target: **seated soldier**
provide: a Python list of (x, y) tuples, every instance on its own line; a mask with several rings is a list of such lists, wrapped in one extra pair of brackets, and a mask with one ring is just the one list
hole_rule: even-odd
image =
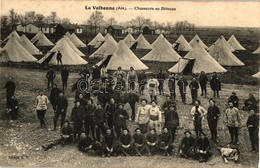
[(238, 108), (239, 106), (239, 99), (234, 91), (233, 93), (232, 91), (232, 95), (228, 98), (228, 102), (233, 102), (234, 107)]
[(137, 156), (141, 156), (143, 151), (145, 148), (145, 136), (141, 133), (141, 129), (140, 128), (136, 128), (135, 130), (135, 134), (133, 136), (133, 142), (134, 140), (133, 145), (134, 149), (137, 154)]
[(156, 150), (158, 146), (159, 138), (158, 134), (157, 134), (155, 129), (151, 129), (149, 133), (147, 134), (146, 139), (146, 149), (148, 153), (148, 156), (151, 156)]
[(101, 143), (97, 141), (92, 139), (91, 137), (85, 135), (87, 134), (83, 133), (82, 133), (80, 138), (81, 138), (78, 144), (78, 147), (79, 151), (83, 152), (87, 152), (92, 150), (93, 151), (97, 153), (95, 154), (102, 155), (103, 153)]
[(193, 137), (191, 136), (191, 132), (189, 131), (185, 131), (184, 135), (186, 136), (182, 139), (179, 149), (179, 152), (180, 156), (186, 158), (190, 158), (194, 156), (194, 149), (195, 141)]
[(195, 150), (197, 157), (199, 160), (199, 162), (206, 162), (208, 160), (211, 155), (210, 148), (210, 143), (208, 139), (204, 133), (202, 133), (200, 137), (197, 141), (195, 146)]
[(250, 92), (249, 97), (244, 103), (244, 107), (242, 108), (244, 111), (248, 111), (253, 110), (256, 108), (257, 104), (257, 102), (254, 96), (253, 97), (253, 93), (252, 95)]
[(112, 156), (110, 155), (114, 155), (116, 154), (115, 151), (116, 140), (111, 128), (107, 128), (106, 131), (106, 133), (103, 138), (102, 142), (103, 154), (106, 154), (102, 156), (106, 156), (105, 155), (108, 157)]
[(53, 147), (54, 146), (59, 145), (57, 144), (61, 144), (63, 146), (65, 145), (73, 142), (73, 132), (74, 132), (72, 127), (70, 125), (68, 120), (67, 119), (64, 123), (64, 124), (61, 130), (61, 138), (54, 141), (50, 143), (43, 145), (42, 144), (42, 148), (46, 151)]
[(119, 150), (123, 153), (124, 156), (129, 156), (129, 153), (130, 155), (132, 144), (131, 146), (132, 139), (128, 129), (126, 128), (123, 129), (123, 134), (119, 137), (118, 142), (118, 146)]
[(160, 140), (159, 145), (160, 149), (164, 151), (164, 155), (166, 156), (170, 156), (172, 152), (173, 148), (172, 141), (172, 136), (167, 127), (163, 127), (163, 131), (161, 135), (160, 136)]
[(218, 148), (220, 151), (222, 157), (225, 163), (228, 163), (229, 160), (234, 160), (235, 164), (236, 163), (240, 162), (238, 161), (239, 157), (239, 153), (240, 153), (238, 149), (233, 145), (228, 144), (227, 147)]

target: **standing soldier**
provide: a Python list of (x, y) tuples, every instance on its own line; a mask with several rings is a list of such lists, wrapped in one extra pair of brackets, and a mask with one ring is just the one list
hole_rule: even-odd
[(105, 111), (103, 108), (103, 105), (100, 103), (97, 104), (97, 108), (94, 112), (94, 121), (96, 129), (96, 134), (97, 142), (98, 140), (100, 143), (101, 138), (100, 140), (101, 134), (104, 135), (106, 130), (105, 129), (106, 118)]
[(59, 96), (59, 94), (61, 91), (59, 88), (58, 89), (56, 84), (53, 84), (53, 87), (50, 94), (50, 101), (54, 111), (55, 111), (55, 102), (56, 100)]
[(5, 83), (5, 87), (4, 87), (6, 90), (6, 97), (8, 103), (9, 98), (10, 100), (12, 96), (14, 96), (16, 86), (15, 83), (11, 77), (10, 77), (6, 84)]
[(145, 134), (147, 132), (148, 128), (149, 119), (150, 117), (149, 110), (151, 107), (151, 105), (147, 104), (147, 100), (146, 99), (142, 99), (141, 101), (141, 105), (140, 106), (139, 105), (135, 118), (136, 116), (135, 121), (141, 129), (142, 133)]
[(195, 131), (197, 139), (201, 134), (202, 132), (203, 134), (202, 127), (202, 119), (204, 119), (204, 117), (207, 113), (207, 112), (201, 105), (200, 107), (201, 102), (198, 100), (197, 99), (194, 103), (194, 105), (191, 110), (190, 113), (193, 118)]
[(59, 66), (59, 62), (62, 66), (62, 55), (60, 51), (58, 51), (57, 55), (56, 59), (57, 57), (57, 63)]
[(219, 91), (221, 91), (221, 83), (219, 77), (218, 77), (216, 72), (213, 72), (213, 76), (211, 78), (210, 83), (211, 89), (212, 89), (214, 93), (214, 97), (217, 97), (215, 96), (219, 97)]
[(121, 94), (125, 91), (126, 83), (124, 79), (123, 80), (123, 75), (119, 74), (117, 77), (115, 85), (114, 90), (117, 96), (116, 99), (119, 100), (121, 99)]
[(218, 107), (215, 105), (215, 101), (212, 99), (210, 99), (209, 102), (210, 105), (208, 109), (207, 116), (208, 124), (211, 134), (211, 140), (215, 142), (217, 142), (217, 127), (218, 119), (220, 115), (220, 111)]
[(94, 126), (95, 128), (94, 117), (94, 112), (96, 109), (96, 108), (93, 103), (93, 100), (92, 99), (88, 99), (87, 101), (87, 105), (85, 106), (84, 115), (84, 124), (85, 132), (86, 136), (90, 137), (90, 132), (91, 130), (92, 138), (95, 139), (95, 130)]
[(127, 75), (128, 83), (128, 88), (130, 91), (134, 91), (135, 89), (135, 84), (137, 77), (136, 71), (135, 71), (133, 67), (130, 67), (130, 70)]
[(208, 79), (204, 71), (201, 71), (201, 73), (199, 77), (199, 81), (201, 89), (201, 96), (203, 96), (205, 92), (205, 97), (207, 96), (207, 85), (206, 87), (208, 80)]
[(176, 77), (174, 73), (171, 73), (169, 76), (168, 85), (170, 93), (171, 99), (175, 100), (176, 98), (176, 90), (175, 89)]
[(147, 85), (150, 96), (151, 101), (153, 100), (157, 101), (157, 88), (159, 87), (159, 83), (157, 79), (155, 79), (153, 75), (151, 75), (149, 80), (148, 81), (148, 85)]
[(247, 123), (248, 132), (249, 130), (249, 135), (251, 143), (252, 149), (251, 151), (254, 152), (258, 152), (259, 136), (258, 134), (259, 130), (259, 115), (258, 115), (256, 110), (251, 110), (246, 125)]
[(100, 77), (100, 70), (98, 66), (96, 65), (95, 65), (92, 70), (92, 80), (98, 80)]
[(74, 135), (74, 141), (80, 140), (80, 136), (82, 132), (83, 123), (84, 117), (84, 107), (81, 106), (79, 101), (76, 101), (71, 113), (71, 120), (74, 125), (74, 132), (73, 137)]
[(115, 111), (114, 118), (114, 125), (117, 136), (118, 139), (121, 135), (122, 130), (125, 128), (127, 128), (126, 121), (128, 118), (129, 120), (129, 116), (126, 110), (123, 109), (124, 105), (123, 107), (123, 104), (119, 103), (118, 105), (118, 109)]
[(159, 72), (157, 76), (157, 79), (159, 83), (158, 90), (159, 88), (159, 92), (160, 96), (162, 93), (164, 96), (164, 85), (163, 87), (164, 83), (164, 82), (166, 78), (162, 71), (163, 70), (159, 70)]
[(48, 97), (43, 94), (43, 90), (41, 90), (40, 89), (39, 94), (36, 98), (36, 106), (37, 104), (36, 109), (37, 115), (40, 122), (40, 128), (42, 128), (46, 127), (45, 121), (44, 121), (46, 110), (47, 112), (47, 106), (49, 102)]
[(107, 117), (108, 128), (109, 127), (113, 129), (114, 122), (114, 118), (115, 112), (117, 109), (117, 104), (115, 102), (114, 98), (111, 98), (109, 103), (106, 107), (105, 109)]
[(235, 108), (232, 102), (229, 102), (229, 107), (226, 109), (224, 118), (224, 122), (227, 126), (230, 134), (231, 139), (231, 143), (235, 145), (237, 145), (238, 141), (238, 134), (239, 128), (241, 125), (241, 119), (239, 111), (236, 107)]
[(166, 111), (165, 116), (165, 125), (169, 130), (172, 135), (172, 141), (174, 141), (175, 137), (175, 135), (176, 131), (179, 126), (179, 117), (178, 115), (176, 106), (173, 104), (169, 106), (169, 110)]
[(104, 85), (105, 87), (105, 83), (107, 76), (107, 69), (105, 65), (102, 65), (102, 68), (100, 70), (100, 75), (103, 87)]
[(139, 91), (140, 94), (143, 95), (144, 88), (147, 83), (147, 77), (145, 73), (145, 71), (142, 71), (138, 76)]
[(67, 89), (67, 83), (69, 75), (69, 70), (65, 67), (63, 67), (61, 71), (62, 84), (63, 90)]
[(66, 117), (67, 112), (68, 102), (66, 98), (64, 97), (64, 93), (63, 91), (59, 93), (59, 97), (56, 99), (55, 103), (55, 107), (54, 122), (54, 127), (53, 131), (56, 130), (57, 124), (57, 122), (60, 115), (61, 117), (61, 121), (60, 126), (61, 124), (60, 128), (62, 128)]
[(46, 75), (46, 77), (48, 80), (47, 89), (49, 90), (51, 84), (51, 88), (53, 88), (54, 80), (54, 79), (56, 76), (55, 72), (54, 72), (53, 68), (50, 68)]
[(189, 83), (185, 80), (187, 79), (184, 79), (183, 75), (181, 75), (179, 81), (178, 80), (177, 84), (179, 87), (179, 89), (182, 100), (183, 103), (186, 104), (186, 88), (188, 84)]
[(193, 104), (197, 99), (197, 95), (199, 87), (199, 83), (197, 81), (196, 77), (193, 77), (193, 78), (190, 84), (189, 85), (191, 91), (192, 103), (190, 104)]

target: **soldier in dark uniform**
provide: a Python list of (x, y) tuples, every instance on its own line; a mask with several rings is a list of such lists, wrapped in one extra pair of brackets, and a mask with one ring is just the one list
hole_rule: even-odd
[(257, 110), (251, 110), (246, 125), (247, 123), (248, 132), (249, 130), (249, 135), (251, 143), (252, 148), (252, 152), (258, 152), (259, 146), (259, 133), (258, 135), (259, 131), (259, 116), (257, 112)]
[(232, 102), (234, 106), (234, 107), (238, 108), (239, 106), (239, 99), (234, 91), (233, 93), (232, 91), (232, 95), (228, 98), (228, 102)]
[(118, 104), (118, 108), (115, 112), (114, 117), (114, 125), (117, 136), (118, 139), (121, 135), (122, 130), (127, 127), (126, 122), (127, 119), (129, 119), (129, 116), (126, 110), (123, 109), (123, 104), (121, 103)]
[(176, 90), (175, 89), (176, 77), (174, 73), (171, 73), (169, 77), (168, 84), (169, 89), (171, 98), (174, 100), (176, 99)]
[(8, 103), (9, 98), (10, 100), (12, 96), (14, 96), (16, 85), (12, 78), (10, 77), (6, 84), (5, 83), (5, 87), (4, 87), (6, 90), (6, 97)]
[(147, 134), (146, 139), (146, 149), (148, 153), (148, 156), (150, 156), (157, 150), (159, 141), (159, 137), (158, 134), (157, 134), (155, 129), (151, 129), (149, 133)]
[(188, 82), (185, 80), (183, 76), (181, 76), (178, 82), (177, 83), (178, 87), (179, 85), (179, 89), (182, 100), (183, 103), (186, 104), (186, 87), (188, 86)]
[(91, 99), (87, 100), (87, 103), (85, 107), (84, 114), (84, 124), (85, 132), (86, 136), (90, 136), (90, 132), (91, 130), (92, 138), (95, 139), (95, 129), (94, 116), (94, 112), (96, 109), (96, 108), (93, 103), (93, 101), (94, 100)]
[(117, 104), (115, 102), (114, 98), (111, 98), (109, 103), (106, 107), (105, 109), (107, 117), (107, 119), (108, 127), (113, 128), (114, 124), (114, 118), (115, 112), (117, 109)]
[(159, 83), (158, 90), (159, 88), (159, 92), (160, 96), (162, 94), (164, 94), (164, 85), (163, 87), (164, 83), (165, 79), (166, 79), (165, 74), (163, 74), (162, 70), (159, 70), (159, 72), (157, 76), (157, 79)]
[(207, 85), (208, 79), (204, 71), (201, 71), (201, 73), (199, 77), (199, 81), (201, 89), (201, 96), (205, 95), (204, 94), (204, 92), (206, 97), (207, 95)]
[(61, 71), (61, 76), (62, 82), (63, 90), (66, 89), (67, 89), (67, 85), (69, 74), (69, 70), (65, 67), (63, 67)]
[(172, 135), (172, 141), (174, 141), (175, 137), (175, 135), (176, 131), (179, 126), (179, 117), (178, 115), (176, 106), (173, 104), (172, 103), (169, 107), (169, 108), (165, 113), (165, 125), (169, 130)]
[(167, 127), (164, 127), (163, 130), (162, 134), (160, 136), (160, 140), (159, 145), (160, 149), (162, 149), (164, 153), (165, 156), (170, 156), (172, 153), (173, 146), (172, 143), (172, 136)]
[(211, 156), (210, 147), (210, 143), (208, 139), (205, 134), (201, 134), (201, 136), (197, 141), (195, 147), (195, 152), (197, 156), (197, 158), (199, 161), (200, 162), (207, 162), (210, 156)]
[(95, 151), (97, 155), (101, 155), (103, 154), (102, 147), (101, 143), (95, 140), (90, 137), (86, 136), (83, 132), (83, 134), (81, 134), (81, 139), (78, 144), (78, 147), (79, 151), (83, 152), (87, 152), (91, 150)]
[(214, 140), (212, 141), (217, 142), (217, 125), (219, 116), (221, 115), (220, 112), (219, 108), (215, 105), (215, 101), (212, 99), (209, 100), (210, 105), (207, 112), (207, 116), (208, 124), (211, 134), (211, 140)]
[(145, 138), (145, 136), (141, 133), (141, 129), (140, 128), (136, 128), (135, 131), (135, 132), (132, 138), (133, 138), (133, 146), (135, 151), (138, 156), (141, 156), (143, 152), (143, 151), (145, 148), (146, 143)]
[(105, 130), (106, 116), (104, 108), (103, 110), (103, 105), (100, 103), (98, 103), (97, 106), (97, 108), (94, 112), (94, 121), (96, 129), (96, 134), (97, 142), (98, 140), (100, 143), (101, 138), (100, 140), (101, 134), (103, 135), (105, 134)]
[(54, 80), (56, 76), (55, 72), (54, 72), (53, 68), (50, 68), (46, 75), (46, 77), (48, 80), (47, 88), (49, 89), (50, 88), (50, 84), (52, 89), (53, 88)]
[(61, 91), (59, 88), (58, 89), (56, 84), (53, 84), (53, 87), (50, 94), (50, 101), (52, 105), (54, 111), (55, 109), (55, 102), (56, 100), (59, 96), (59, 94)]
[(123, 129), (123, 134), (119, 137), (118, 142), (118, 149), (122, 152), (124, 156), (129, 156), (132, 148), (132, 138), (130, 134), (128, 129), (126, 128)]
[(80, 134), (81, 136), (82, 131), (84, 116), (84, 107), (81, 106), (79, 101), (77, 101), (76, 100), (75, 105), (72, 110), (71, 117), (71, 121), (73, 122), (74, 128), (74, 141), (76, 141), (80, 139)]
[(92, 80), (96, 80), (100, 79), (100, 70), (98, 66), (96, 65), (95, 65), (92, 70)]
[(57, 63), (59, 66), (59, 62), (62, 66), (62, 53), (61, 55), (60, 51), (58, 51), (57, 55), (56, 59), (57, 57)]
[(219, 97), (219, 91), (221, 91), (221, 83), (219, 77), (218, 77), (216, 72), (213, 72), (213, 75), (210, 80), (210, 84), (212, 91), (213, 89), (214, 95), (212, 96), (217, 97), (215, 96)]
[(185, 131), (184, 133), (185, 137), (182, 139), (179, 149), (179, 153), (181, 157), (188, 158), (194, 157), (194, 152), (195, 154), (194, 150), (195, 144), (195, 139), (191, 136), (191, 132), (189, 131)]
[(189, 85), (191, 91), (192, 103), (192, 104), (197, 100), (197, 96), (199, 87), (199, 84), (196, 78), (194, 76), (190, 84)]
[(61, 127), (62, 129), (66, 116), (67, 112), (68, 102), (66, 98), (64, 96), (64, 92), (60, 92), (58, 97), (55, 102), (55, 108), (54, 112), (55, 110), (54, 119), (54, 129), (52, 130), (56, 130), (57, 124), (57, 122), (60, 115), (61, 117)]
[(147, 83), (147, 77), (145, 73), (145, 71), (142, 71), (138, 76), (139, 91), (140, 94), (143, 95), (143, 93), (145, 86)]
[(102, 143), (103, 153), (108, 157), (112, 156), (110, 155), (115, 155), (116, 153), (116, 139), (113, 133), (112, 134), (112, 130), (111, 128), (107, 128), (106, 131), (106, 133), (103, 137)]
[(16, 96), (12, 96), (11, 98), (7, 100), (7, 107), (6, 105), (8, 115), (10, 118), (10, 120), (16, 120), (18, 116), (18, 102), (16, 98), (14, 97)]

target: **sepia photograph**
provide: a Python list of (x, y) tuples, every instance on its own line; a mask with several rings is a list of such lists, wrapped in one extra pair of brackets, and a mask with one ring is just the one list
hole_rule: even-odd
[(230, 0), (70, 0), (0, 0), (1, 18), (0, 53), (0, 167), (76, 167), (99, 168), (186, 168), (192, 167), (209, 168), (255, 168), (259, 167), (259, 124), (260, 40), (260, 0)]

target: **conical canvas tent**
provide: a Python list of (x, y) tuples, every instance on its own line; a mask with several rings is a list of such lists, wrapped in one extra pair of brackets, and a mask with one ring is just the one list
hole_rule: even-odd
[(143, 35), (144, 34), (140, 34), (136, 40), (135, 39), (135, 43), (131, 46), (131, 49), (151, 49), (153, 48), (150, 44), (145, 38)]
[(259, 78), (260, 78), (260, 70), (259, 72), (253, 75), (252, 76), (252, 77)]
[(3, 48), (3, 52), (2, 50), (0, 57), (0, 62), (10, 62), (8, 61), (15, 62), (35, 62), (38, 60), (30, 54), (16, 39), (14, 36), (12, 37), (11, 37)]
[(208, 49), (208, 48), (203, 42), (198, 35), (195, 35), (191, 41), (189, 43), (192, 48), (193, 48), (197, 45), (199, 45), (206, 49)]
[(246, 50), (238, 41), (234, 35), (233, 35), (229, 38), (228, 43), (233, 49), (238, 51), (242, 51)]
[(32, 44), (30, 40), (24, 35), (24, 34), (20, 37), (19, 42), (30, 54), (34, 55), (38, 55), (42, 54), (42, 52)]
[(211, 73), (215, 72), (222, 73), (226, 72), (227, 70), (224, 68), (213, 58), (211, 56), (202, 46), (198, 45), (196, 45), (185, 57), (180, 59), (180, 61), (167, 71), (174, 73), (181, 73), (186, 74), (195, 73), (199, 73), (202, 71), (204, 71), (206, 73)]
[(260, 47), (259, 47), (251, 54), (260, 54)]
[(209, 51), (215, 44), (219, 43), (220, 40), (222, 42), (220, 43), (224, 46), (226, 46), (226, 48), (230, 50), (232, 52), (236, 51), (235, 50), (234, 48), (230, 46), (224, 37), (225, 36), (220, 36), (217, 41), (208, 48)]
[(66, 39), (65, 38), (61, 38), (57, 43), (43, 58), (38, 61), (38, 63), (42, 64), (57, 65), (57, 54), (59, 50), (62, 55), (62, 65), (80, 65), (87, 64), (87, 61), (86, 61), (74, 51), (68, 43)]
[(118, 67), (120, 67), (124, 70), (129, 70), (131, 66), (132, 67), (136, 70), (143, 70), (148, 69), (148, 67), (140, 61), (136, 55), (129, 49), (123, 41), (120, 41), (117, 46), (115, 53), (111, 55), (107, 56), (101, 61), (96, 65), (100, 66), (105, 65), (107, 69), (112, 70), (117, 70)]
[(69, 32), (66, 32), (65, 34), (68, 38), (71, 34)]
[(179, 35), (181, 36), (175, 41), (175, 44), (178, 44), (177, 51), (183, 51), (187, 52), (191, 50), (192, 50), (192, 48), (183, 35)]
[(86, 44), (85, 44), (77, 37), (75, 33), (72, 33), (69, 37), (70, 41), (77, 47), (86, 47)]
[(94, 46), (98, 43), (106, 41), (105, 40), (105, 39), (101, 33), (99, 33), (87, 44), (90, 46)]
[(123, 40), (127, 47), (128, 45), (129, 49), (135, 42), (135, 40), (133, 36), (129, 33)]
[(117, 45), (117, 43), (112, 36), (109, 36), (107, 40), (91, 55), (90, 54), (90, 58), (104, 58), (105, 56), (113, 54), (115, 52)]
[(31, 40), (32, 43), (37, 46), (40, 47), (54, 46), (54, 44), (44, 35), (45, 34), (41, 32), (43, 31), (39, 31)]
[(70, 40), (67, 36), (63, 36), (64, 39), (65, 37), (65, 39), (70, 46), (79, 56), (84, 57), (85, 57), (85, 54), (82, 53)]
[(5, 41), (9, 40), (11, 37), (15, 37), (17, 41), (18, 40), (20, 39), (20, 37), (16, 31), (14, 30), (3, 40)]
[(209, 48), (209, 54), (220, 64), (224, 66), (244, 66), (244, 63), (239, 60), (231, 51), (225, 44), (224, 40), (218, 40), (216, 43)]
[(157, 45), (148, 53), (143, 57), (142, 56), (141, 60), (150, 61), (168, 62), (178, 62), (181, 57), (179, 55), (172, 47), (172, 45), (166, 40), (168, 39), (164, 38), (165, 37), (161, 38), (157, 41)]
[(163, 34), (160, 34), (157, 38), (151, 45), (153, 47), (154, 47), (159, 44), (160, 40), (164, 39), (164, 38)]

